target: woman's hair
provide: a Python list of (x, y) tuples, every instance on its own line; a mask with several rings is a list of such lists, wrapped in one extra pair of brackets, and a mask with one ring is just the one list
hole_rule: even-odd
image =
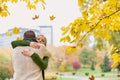
[(44, 38), (45, 42), (45, 47), (47, 44), (47, 40), (45, 36), (41, 34), (42, 35), (39, 35), (36, 37), (41, 36)]
[(35, 38), (36, 37), (34, 31), (30, 30), (26, 31), (24, 34), (24, 38)]

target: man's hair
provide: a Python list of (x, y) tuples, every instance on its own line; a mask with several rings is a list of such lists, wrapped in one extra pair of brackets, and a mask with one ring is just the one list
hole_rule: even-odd
[(30, 30), (26, 31), (24, 34), (24, 38), (35, 38), (36, 37), (34, 31)]

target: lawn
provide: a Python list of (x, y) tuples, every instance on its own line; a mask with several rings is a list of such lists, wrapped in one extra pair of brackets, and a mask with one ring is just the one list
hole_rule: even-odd
[(98, 69), (92, 70), (89, 68), (82, 68), (77, 71), (76, 72), (76, 73), (84, 76), (85, 75), (88, 73), (88, 77), (89, 75), (93, 75), (99, 77), (116, 77), (117, 73), (114, 68), (113, 70), (112, 68), (111, 72), (102, 72), (101, 69)]
[[(117, 76), (117, 72), (113, 69), (112, 68), (111, 72), (102, 72), (101, 69), (92, 70), (89, 68), (80, 68), (80, 69), (76, 71), (64, 72), (60, 73), (59, 71), (59, 76), (57, 80), (89, 80), (89, 77), (92, 75), (94, 75), (96, 80), (115, 80), (120, 78), (118, 77)], [(75, 73), (75, 75), (72, 74)], [(86, 75), (87, 74), (89, 75)]]

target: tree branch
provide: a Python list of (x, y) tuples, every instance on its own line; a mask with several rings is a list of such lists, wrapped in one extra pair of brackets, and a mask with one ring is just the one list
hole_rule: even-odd
[(91, 30), (87, 32), (78, 42), (80, 42), (86, 37), (88, 33), (92, 32), (102, 20), (111, 16), (120, 11), (120, 9), (118, 9), (118, 10), (114, 12), (109, 15), (104, 17), (98, 21), (94, 27), (90, 29)]

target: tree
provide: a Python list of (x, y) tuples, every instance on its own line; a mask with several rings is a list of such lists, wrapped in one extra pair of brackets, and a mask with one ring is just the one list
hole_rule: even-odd
[(120, 23), (119, 25), (120, 21), (119, 19), (120, 17), (120, 13), (119, 15), (120, 7), (120, 1), (118, 0), (90, 0), (90, 3), (86, 6), (85, 7), (85, 3), (86, 5), (89, 0), (78, 0), (80, 8), (80, 10), (82, 15), (83, 16), (79, 17), (69, 24), (68, 26), (64, 27), (64, 26), (61, 28), (63, 37), (60, 40), (60, 41), (65, 42), (76, 43), (77, 47), (83, 45), (86, 38), (88, 37), (88, 38), (92, 35), (93, 35), (95, 40), (96, 40), (96, 44), (98, 47), (102, 46), (106, 46), (102, 44), (106, 43), (105, 42), (105, 41), (109, 42), (111, 39), (111, 34), (109, 33), (114, 32), (120, 30)]
[(111, 37), (112, 37), (109, 42), (112, 47), (111, 54), (115, 53), (119, 53), (120, 51), (120, 44), (119, 46), (120, 42), (120, 35), (119, 37), (120, 33), (120, 30), (112, 32), (111, 33)]
[(11, 2), (12, 4), (20, 2), (25, 2), (27, 6), (28, 9), (33, 10), (31, 9), (36, 10), (38, 4), (39, 6), (40, 2), (44, 10), (45, 7), (45, 3), (46, 4), (44, 0), (0, 0), (0, 16), (3, 17), (8, 17), (6, 16), (10, 15), (9, 9), (8, 8), (7, 3)]
[(107, 55), (105, 55), (103, 64), (101, 66), (102, 71), (105, 72), (110, 72), (111, 70), (111, 66), (109, 65), (110, 63), (109, 59)]
[[(94, 37), (95, 41), (95, 47), (99, 49), (100, 50), (106, 47), (109, 43), (111, 45), (109, 46), (117, 44), (113, 42), (114, 38), (112, 35), (113, 33), (118, 34), (115, 32), (119, 32), (120, 28), (120, 10), (120, 0), (78, 0), (78, 5), (80, 8), (81, 13), (82, 15), (74, 20), (74, 21), (70, 23), (66, 26), (64, 26), (61, 28), (62, 32), (62, 38), (59, 40), (62, 42), (76, 43), (76, 48), (79, 47), (84, 44), (84, 41), (92, 35)], [(111, 52), (114, 53), (117, 51), (120, 51), (120, 46), (113, 46), (113, 48)], [(108, 50), (108, 47), (107, 48)]]
[(91, 69), (91, 70), (95, 70), (95, 65), (93, 61), (92, 60)]
[(86, 65), (92, 65), (94, 63), (95, 65), (96, 61), (96, 57), (97, 57), (95, 52), (94, 51), (86, 50), (88, 49), (84, 49), (80, 52), (79, 57), (79, 59), (81, 63), (85, 66)]

